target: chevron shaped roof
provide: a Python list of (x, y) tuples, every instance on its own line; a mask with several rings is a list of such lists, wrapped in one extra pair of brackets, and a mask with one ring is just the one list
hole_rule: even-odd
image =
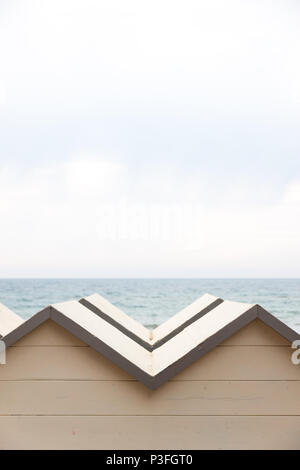
[[(291, 342), (296, 339), (300, 339), (300, 335), (258, 305), (228, 301), (223, 301), (213, 308), (187, 325), (185, 324), (186, 315), (179, 316), (185, 326), (158, 347), (151, 351), (113, 324), (78, 301), (71, 301), (50, 305), (26, 321), (19, 319), (14, 325), (14, 321), (7, 327), (2, 339), (8, 347), (13, 344), (45, 321), (50, 319), (70, 332), (153, 390), (174, 376), (183, 369), (252, 321), (258, 318)], [(2, 322), (5, 326), (12, 318), (11, 313), (7, 308), (0, 313), (0, 329)], [(129, 324), (127, 330), (128, 332), (133, 324)], [(179, 323), (175, 322), (175, 330)], [(124, 316), (120, 320), (125, 321)]]
[(214, 296), (209, 294), (205, 294), (179, 312), (159, 326), (153, 330), (148, 329), (98, 294), (93, 294), (80, 300), (79, 302), (110, 323), (150, 351), (155, 349), (163, 344), (193, 322), (207, 313), (222, 302), (223, 300)]

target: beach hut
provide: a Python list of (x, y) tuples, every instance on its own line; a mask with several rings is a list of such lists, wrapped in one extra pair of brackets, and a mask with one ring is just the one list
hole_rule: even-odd
[(100, 296), (94, 295), (80, 300), (51, 305), (25, 321), (3, 307), (0, 311), (0, 333), (6, 346), (6, 364), (0, 365), (0, 449), (300, 449), (300, 366), (293, 364), (291, 342), (300, 339), (299, 334), (257, 305), (222, 300), (207, 294), (152, 332), (133, 320)]

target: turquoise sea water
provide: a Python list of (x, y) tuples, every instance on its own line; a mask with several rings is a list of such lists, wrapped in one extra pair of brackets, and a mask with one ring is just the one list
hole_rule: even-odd
[(0, 302), (8, 307), (26, 319), (49, 304), (82, 297), (96, 292), (102, 295), (130, 315), (148, 327), (155, 327), (206, 292), (226, 299), (254, 303), (258, 303), (292, 327), (300, 332), (300, 279), (0, 279)]

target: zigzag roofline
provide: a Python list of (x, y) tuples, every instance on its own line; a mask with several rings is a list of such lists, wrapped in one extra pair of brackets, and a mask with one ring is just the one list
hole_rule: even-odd
[(155, 389), (174, 376), (179, 372), (257, 318), (270, 327), (290, 342), (300, 339), (300, 335), (260, 306), (226, 301), (215, 308), (179, 333), (163, 345), (152, 352), (147, 351), (141, 346), (101, 318), (97, 316), (77, 302), (73, 301), (47, 307), (30, 318), (2, 338), (6, 345), (10, 346), (49, 319), (53, 321), (68, 331), (150, 388)]

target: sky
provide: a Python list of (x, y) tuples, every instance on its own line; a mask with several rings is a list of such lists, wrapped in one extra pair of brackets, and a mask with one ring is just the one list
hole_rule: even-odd
[(185, 0), (54, 0), (48, 1), (20, 0), (0, 0), (0, 277), (296, 277), (300, 277), (300, 6), (298, 1), (243, 0)]

